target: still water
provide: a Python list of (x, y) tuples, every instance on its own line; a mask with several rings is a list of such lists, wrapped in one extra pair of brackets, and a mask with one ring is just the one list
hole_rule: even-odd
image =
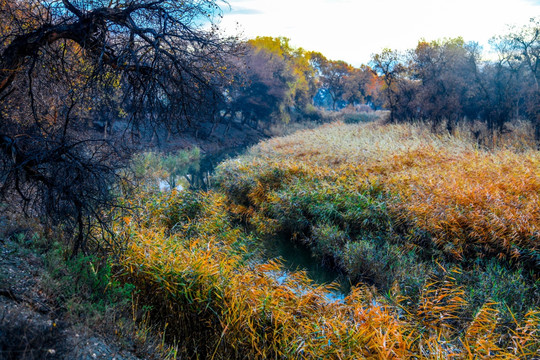
[(314, 257), (309, 247), (297, 241), (292, 240), (284, 234), (277, 234), (264, 240), (265, 253), (268, 259), (280, 258), (283, 262), (284, 267), (286, 271), (292, 271), (303, 270), (316, 284), (327, 284), (334, 283), (337, 285), (327, 297), (331, 300), (341, 300), (350, 290), (350, 285), (344, 275), (338, 272), (323, 266), (320, 259)]

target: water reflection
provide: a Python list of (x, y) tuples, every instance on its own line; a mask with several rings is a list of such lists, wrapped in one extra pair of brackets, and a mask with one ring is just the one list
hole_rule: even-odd
[(222, 162), (230, 158), (238, 156), (245, 151), (245, 147), (240, 149), (236, 149), (224, 151), (217, 154), (204, 156), (190, 164), (186, 166), (183, 176), (186, 186), (194, 190), (200, 190), (207, 191), (211, 189), (213, 185), (212, 180), (212, 176), (216, 167)]

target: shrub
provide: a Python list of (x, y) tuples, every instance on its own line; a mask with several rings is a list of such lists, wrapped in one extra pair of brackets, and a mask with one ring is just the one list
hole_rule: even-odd
[(201, 156), (199, 148), (194, 148), (190, 150), (183, 150), (168, 154), (164, 154), (150, 151), (138, 154), (133, 158), (130, 169), (135, 180), (155, 189), (159, 189), (161, 183), (165, 182), (170, 190), (178, 186), (181, 177), (188, 173), (190, 167), (199, 160)]

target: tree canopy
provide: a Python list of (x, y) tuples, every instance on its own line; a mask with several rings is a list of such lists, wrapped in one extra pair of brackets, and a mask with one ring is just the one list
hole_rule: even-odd
[(111, 117), (121, 117), (123, 130), (133, 138), (145, 132), (156, 132), (159, 127), (177, 130), (197, 119), (213, 116), (227, 80), (224, 71), (227, 56), (235, 51), (236, 39), (220, 37), (211, 20), (221, 11), (216, 0), (177, 1), (173, 0), (44, 0), (12, 1), (2, 0), (0, 10), (3, 25), (0, 31), (0, 104), (1, 193), (4, 198), (18, 197), (26, 209), (48, 215), (52, 222), (64, 219), (77, 231), (76, 252), (91, 232), (92, 219), (103, 218), (100, 208), (110, 204), (110, 184), (116, 173), (115, 162), (122, 155), (119, 145), (95, 131), (95, 120), (108, 114), (95, 112), (108, 108)]
[(402, 53), (389, 49), (384, 49), (381, 53), (373, 55), (371, 64), (384, 82), (383, 93), (386, 107), (390, 110), (390, 121), (395, 122), (421, 119), (430, 122), (435, 128), (444, 122), (451, 132), (456, 122), (461, 120), (478, 121), (486, 125), (488, 132), (503, 132), (510, 121), (517, 119), (528, 119), (534, 128), (536, 140), (540, 143), (540, 93), (539, 89), (540, 69), (540, 28), (538, 20), (531, 19), (530, 23), (520, 27), (512, 27), (507, 34), (494, 37), (491, 42), (498, 56), (496, 60), (482, 60), (482, 50), (476, 42), (465, 42), (462, 38), (446, 39), (428, 42), (422, 39), (415, 48)]

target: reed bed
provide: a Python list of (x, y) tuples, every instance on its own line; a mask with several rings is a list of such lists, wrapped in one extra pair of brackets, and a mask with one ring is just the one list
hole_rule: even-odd
[(414, 306), (401, 306), (409, 300), (396, 291), (394, 303), (381, 296), (372, 288), (362, 285), (353, 288), (350, 294), (341, 302), (330, 302), (326, 295), (332, 285), (315, 285), (303, 272), (285, 273), (278, 261), (262, 262), (256, 257), (258, 240), (232, 222), (225, 195), (214, 192), (207, 193), (174, 192), (166, 194), (141, 194), (130, 202), (139, 209), (118, 222), (116, 230), (126, 247), (115, 268), (118, 278), (135, 286), (138, 304), (148, 308), (151, 321), (165, 329), (167, 339), (178, 343), (180, 358), (233, 359), (437, 359), (444, 357), (460, 359), (497, 357), (506, 359), (531, 358), (539, 351), (540, 337), (538, 330), (540, 314), (533, 311), (511, 324), (510, 330), (500, 324), (497, 310), (488, 302), (464, 328), (456, 326), (456, 320), (467, 303), (466, 296), (455, 280), (456, 270), (445, 270), (444, 275), (430, 278), (420, 293), (419, 300)]
[(263, 234), (282, 231), (307, 244), (322, 263), (343, 271), (354, 282), (366, 282), (387, 293), (397, 283), (403, 293), (415, 302), (430, 276), (443, 274), (442, 268), (457, 267), (463, 271), (456, 279), (470, 297), (468, 307), (461, 317), (470, 319), (485, 302), (496, 301), (506, 321), (512, 321), (512, 312), (522, 315), (540, 306), (539, 259), (540, 193), (540, 155), (524, 137), (498, 138), (498, 144), (488, 148), (480, 145), (463, 129), (455, 135), (433, 133), (423, 125), (385, 125), (373, 124), (351, 125), (336, 123), (285, 137), (272, 139), (253, 148), (247, 155), (222, 164), (217, 173), (218, 187), (227, 197), (231, 213), (255, 230)]
[[(499, 138), (497, 147), (482, 148), (465, 132), (456, 136), (435, 134), (418, 125), (331, 124), (260, 144), (244, 156), (222, 163), (215, 178), (219, 188), (205, 193), (187, 191), (160, 193), (150, 189), (131, 193), (125, 203), (134, 210), (118, 220), (115, 230), (122, 246), (114, 267), (118, 279), (135, 287), (137, 309), (146, 310), (150, 322), (164, 330), (166, 341), (178, 343), (178, 358), (233, 359), (537, 359), (540, 353), (540, 286), (538, 280), (538, 207), (540, 156), (526, 142)], [(327, 294), (336, 284), (320, 285), (310, 280), (304, 272), (286, 273), (279, 261), (263, 261), (260, 237), (280, 231), (291, 235), (291, 241), (303, 241), (324, 264), (343, 270), (355, 285), (343, 301), (330, 301)]]
[[(236, 204), (251, 206), (251, 211), (264, 212), (274, 204), (282, 203), (284, 192), (294, 193), (296, 182), (309, 182), (318, 191), (354, 194), (362, 193), (366, 186), (378, 186), (380, 191), (369, 199), (382, 203), (395, 228), (407, 228), (407, 241), (410, 245), (431, 242), (448, 256), (459, 259), (493, 257), (526, 263), (537, 271), (540, 265), (539, 245), (540, 229), (540, 153), (521, 144), (516, 149), (500, 139), (504, 147), (484, 149), (465, 136), (436, 135), (420, 125), (354, 125), (333, 124), (314, 130), (301, 132), (291, 136), (273, 139), (258, 146), (242, 159), (230, 161), (222, 166), (221, 185)], [(267, 181), (272, 171), (281, 174), (272, 184)], [(244, 183), (242, 177), (250, 178)], [(355, 226), (352, 220), (348, 225)]]

